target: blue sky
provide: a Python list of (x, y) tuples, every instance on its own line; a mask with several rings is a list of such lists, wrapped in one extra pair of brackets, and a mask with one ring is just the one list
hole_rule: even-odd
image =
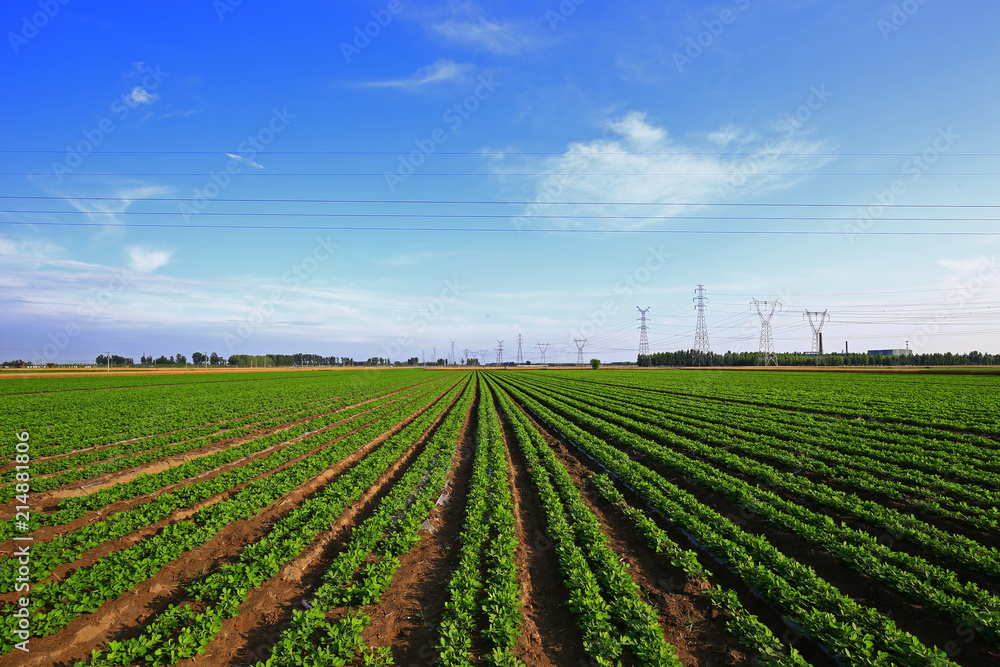
[(920, 351), (999, 351), (997, 235), (1000, 89), (997, 3), (887, 2), (541, 2), (179, 2), (161, 5), (37, 1), (5, 3), (2, 11), (0, 206), (0, 357), (62, 362), (88, 361), (107, 349), (119, 354), (308, 352), (357, 358), (425, 356), (494, 349), (501, 339), (511, 360), (521, 333), (524, 358), (539, 361), (537, 342), (549, 342), (548, 361), (574, 361), (574, 339), (587, 339), (585, 359), (632, 360), (638, 344), (636, 306), (649, 306), (651, 350), (687, 349), (694, 343), (694, 286), (705, 284), (712, 349), (757, 350), (759, 323), (751, 298), (783, 301), (774, 323), (778, 351), (809, 350), (811, 335), (802, 310), (830, 310), (824, 334), (828, 351), (910, 346)]

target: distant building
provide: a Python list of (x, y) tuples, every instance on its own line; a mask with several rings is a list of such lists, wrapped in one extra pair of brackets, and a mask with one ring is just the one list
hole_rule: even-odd
[(898, 348), (894, 349), (868, 350), (867, 355), (884, 356), (907, 356), (912, 354), (912, 350), (907, 348)]

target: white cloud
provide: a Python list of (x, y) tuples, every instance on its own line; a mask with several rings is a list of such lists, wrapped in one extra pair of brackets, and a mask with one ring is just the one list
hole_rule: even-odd
[(142, 273), (151, 273), (172, 261), (172, 256), (174, 251), (148, 249), (140, 246), (130, 246), (125, 248), (129, 258), (129, 268), (134, 271)]
[(989, 258), (982, 255), (977, 255), (976, 257), (966, 260), (941, 259), (938, 263), (942, 266), (958, 273), (966, 274), (976, 272), (983, 270), (991, 270), (994, 274), (997, 270), (997, 262), (996, 257)]
[(151, 93), (141, 86), (135, 86), (127, 96), (126, 100), (136, 105), (145, 104), (151, 104), (159, 98), (158, 94)]
[(248, 165), (257, 169), (264, 169), (263, 165), (242, 156), (236, 154), (226, 153), (224, 154), (237, 161)]
[(415, 252), (417, 253), (404, 254), (371, 260), (376, 264), (394, 266), (411, 266), (417, 264), (424, 263), (434, 258), (436, 254), (429, 252)]
[[(806, 177), (786, 175), (792, 173), (811, 173), (831, 161), (828, 148), (821, 142), (792, 137), (762, 137), (750, 130), (734, 126), (726, 126), (714, 132), (684, 141), (671, 137), (666, 129), (649, 119), (646, 113), (633, 111), (609, 121), (602, 138), (571, 144), (560, 157), (508, 167), (512, 172), (529, 171), (542, 173), (535, 185), (534, 204), (527, 207), (522, 216), (550, 214), (620, 216), (624, 219), (588, 219), (573, 221), (546, 220), (540, 226), (642, 228), (665, 223), (656, 217), (703, 214), (706, 208), (681, 206), (675, 204), (723, 202), (737, 196), (750, 198), (789, 187)], [(582, 207), (561, 206), (557, 209), (543, 204), (550, 201), (645, 202), (643, 206), (617, 206), (610, 204)], [(719, 145), (733, 142), (739, 145), (739, 154), (725, 154)], [(530, 227), (532, 219), (523, 217), (516, 224)]]
[(429, 26), (430, 30), (446, 40), (464, 47), (482, 50), (501, 55), (510, 55), (518, 53), (535, 45), (537, 40), (529, 34), (526, 26), (515, 23), (501, 21), (488, 17), (480, 6), (473, 2), (452, 2), (449, 7), (451, 16), (445, 20), (432, 22)]
[(472, 65), (457, 63), (449, 59), (439, 59), (430, 65), (419, 69), (412, 75), (404, 79), (400, 79), (366, 82), (357, 84), (364, 87), (388, 87), (413, 90), (428, 85), (460, 80), (472, 69)]

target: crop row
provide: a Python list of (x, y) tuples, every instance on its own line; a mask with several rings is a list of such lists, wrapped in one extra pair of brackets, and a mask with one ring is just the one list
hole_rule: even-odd
[[(174, 491), (162, 494), (138, 507), (112, 514), (101, 520), (53, 538), (47, 542), (36, 542), (32, 549), (31, 581), (38, 581), (60, 564), (71, 562), (90, 549), (161, 520), (180, 509), (192, 506), (217, 494), (232, 490), (259, 476), (267, 473), (316, 448), (318, 443), (326, 444), (360, 427), (361, 423), (353, 418), (330, 429), (320, 431), (272, 452), (265, 457), (220, 474), (210, 479), (185, 485)], [(430, 394), (438, 392), (435, 385), (409, 401), (397, 404), (388, 403), (366, 415), (373, 420), (385, 424), (387, 420), (413, 409), (413, 405), (427, 400)], [(12, 587), (17, 563), (15, 559), (0, 560), (0, 592), (7, 592)]]
[[(279, 498), (342, 459), (404, 417), (405, 409), (401, 408), (398, 414), (389, 413), (384, 419), (373, 423), (272, 475), (253, 481), (232, 497), (199, 510), (188, 519), (168, 525), (158, 533), (129, 548), (108, 555), (88, 567), (77, 569), (63, 580), (43, 583), (33, 588), (31, 599), (32, 631), (34, 637), (46, 636), (59, 631), (80, 614), (93, 612), (106, 601), (114, 598), (151, 576), (184, 553), (206, 542), (226, 526), (234, 522), (250, 518)], [(12, 648), (8, 634), (0, 645), (0, 651), (7, 652)], [(15, 617), (9, 613), (5, 618), (6, 623)]]
[[(361, 652), (368, 655), (385, 655), (389, 648), (366, 647), (360, 636), (371, 620), (360, 608), (377, 602), (393, 580), (401, 556), (419, 540), (419, 530), (444, 488), (448, 471), (451, 467), (463, 424), (469, 414), (474, 397), (474, 384), (470, 382), (462, 396), (428, 441), (422, 452), (378, 505), (373, 514), (355, 529), (348, 544), (331, 562), (306, 611), (295, 610), (288, 629), (280, 636), (269, 658), (257, 665), (264, 667), (299, 665), (332, 665), (349, 664)], [(339, 618), (330, 619), (329, 613), (336, 608), (345, 606), (349, 609)]]
[[(808, 635), (813, 637), (844, 662), (861, 665), (954, 665), (942, 650), (925, 646), (918, 638), (896, 627), (895, 623), (874, 609), (859, 604), (822, 579), (810, 568), (779, 552), (764, 537), (748, 533), (714, 510), (603, 440), (592, 435), (505, 381), (513, 396), (612, 475), (651, 503), (663, 517), (685, 530), (699, 543), (728, 565), (750, 587)], [(585, 417), (571, 408), (566, 413), (585, 423)]]
[(570, 595), (569, 606), (577, 616), (577, 623), (584, 637), (584, 647), (593, 662), (599, 665), (640, 664), (680, 666), (673, 647), (665, 641), (656, 613), (640, 595), (637, 586), (620, 559), (610, 547), (597, 519), (587, 506), (565, 468), (555, 457), (537, 430), (505, 393), (499, 392), (500, 403), (526, 461), (544, 506), (549, 535), (555, 542), (561, 570)]
[(459, 563), (448, 584), (448, 599), (441, 623), (437, 647), (439, 664), (445, 667), (457, 667), (471, 664), (477, 622), (485, 620), (482, 638), (489, 665), (523, 665), (512, 653), (522, 621), (519, 603), (519, 588), (514, 558), (517, 542), (514, 532), (515, 524), (507, 455), (491, 392), (481, 385), (477, 413), (476, 448), (461, 539)]

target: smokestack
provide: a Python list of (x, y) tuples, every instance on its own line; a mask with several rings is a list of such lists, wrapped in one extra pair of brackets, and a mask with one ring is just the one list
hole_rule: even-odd
[(823, 345), (822, 332), (818, 332), (819, 351), (818, 349), (819, 355), (823, 355)]
[(845, 341), (845, 354), (847, 354), (849, 353), (848, 346), (848, 341)]

